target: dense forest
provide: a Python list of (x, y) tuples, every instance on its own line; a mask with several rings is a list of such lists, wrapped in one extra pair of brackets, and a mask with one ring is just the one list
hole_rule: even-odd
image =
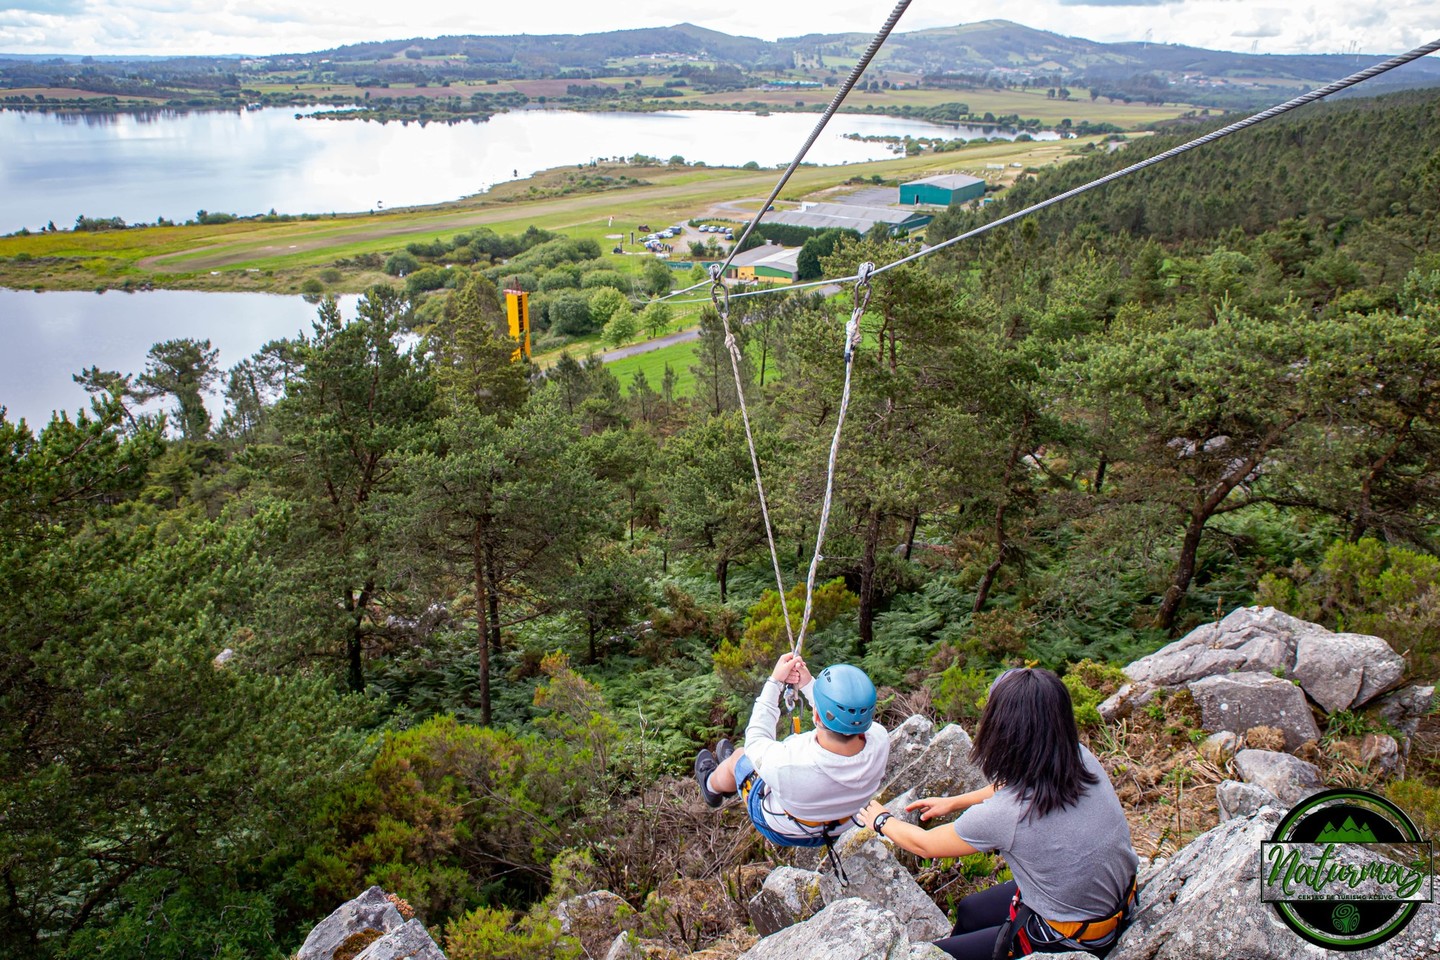
[[(372, 288), (351, 319), (322, 301), (312, 331), (220, 372), (206, 342), (156, 343), (144, 372), (80, 371), (94, 409), (39, 425), (0, 420), (0, 935), (17, 955), (57, 958), (287, 957), (313, 922), (372, 882), (403, 896), (455, 959), (571, 955), (536, 905), (587, 870), (637, 906), (668, 877), (735, 844), (676, 833), (687, 764), (699, 744), (736, 730), (760, 674), (786, 642), (738, 402), (747, 399), (788, 585), (809, 565), (844, 370), (840, 351), (853, 296), (768, 295), (733, 301), (743, 360), (738, 389), (717, 314), (704, 317), (691, 397), (569, 357), (544, 373), (514, 360), (496, 282), (521, 269), (557, 302), (576, 286), (584, 251), (537, 232), (520, 239), (474, 234), (461, 247), (507, 250), (503, 269), (478, 256), (460, 282)], [(1074, 689), (1219, 613), (1256, 601), (1390, 641), (1420, 680), (1440, 673), (1440, 97), (1413, 93), (1327, 105), (1257, 128), (874, 279), (866, 311), (807, 654), (813, 663), (855, 661), (877, 678), (886, 721), (918, 712), (968, 722), (998, 668), (1032, 661), (1071, 675)], [(931, 225), (931, 242), (1135, 160), (1134, 145), (1044, 172), (978, 213), (952, 209)], [(882, 238), (838, 237), (820, 267), (832, 277), (909, 251)], [(1406, 799), (1440, 808), (1440, 772), (1416, 761)], [(228, 402), (214, 423), (203, 396), (221, 383)]]

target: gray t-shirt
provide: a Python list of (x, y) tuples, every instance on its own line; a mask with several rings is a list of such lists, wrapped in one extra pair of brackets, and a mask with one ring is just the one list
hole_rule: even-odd
[(966, 810), (953, 824), (959, 837), (980, 851), (1003, 853), (1026, 903), (1044, 918), (1057, 921), (1076, 921), (1106, 917), (1117, 908), (1138, 865), (1127, 820), (1106, 772), (1091, 752), (1081, 745), (1084, 767), (1098, 778), (1099, 783), (1086, 789), (1076, 804), (1051, 812), (1042, 818), (1025, 817), (1030, 804), (1022, 802), (1013, 787), (1002, 787), (993, 797)]

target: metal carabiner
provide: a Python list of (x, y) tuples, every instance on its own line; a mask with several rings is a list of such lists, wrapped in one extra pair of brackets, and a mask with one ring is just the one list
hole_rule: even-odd
[(868, 305), (871, 293), (871, 279), (875, 271), (875, 263), (867, 261), (861, 264), (857, 272), (857, 279), (854, 298), (855, 302), (850, 321), (846, 324), (846, 339), (844, 355), (847, 362), (852, 359), (854, 349), (861, 344), (863, 337), (860, 327), (860, 319)]
[(722, 317), (728, 320), (729, 300), (729, 288), (723, 283), (722, 264), (714, 263), (709, 266), (709, 272), (712, 282), (711, 294), (712, 302)]

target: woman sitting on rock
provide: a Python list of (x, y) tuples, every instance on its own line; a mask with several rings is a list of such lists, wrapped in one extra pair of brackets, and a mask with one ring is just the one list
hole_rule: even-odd
[(1079, 743), (1070, 696), (1056, 674), (1044, 669), (1015, 669), (1002, 674), (991, 687), (971, 755), (992, 785), (953, 798), (928, 797), (909, 804), (907, 810), (920, 812), (922, 821), (963, 811), (955, 823), (926, 829), (900, 820), (875, 801), (858, 815), (862, 823), (902, 848), (925, 858), (958, 857), (980, 852), (1003, 853), (1015, 879), (962, 899), (957, 908), (957, 921), (951, 936), (935, 943), (952, 957), (979, 960), (1012, 955), (996, 949), (1000, 937), (1013, 943), (1014, 956), (1081, 950), (1103, 956), (1113, 947), (1130, 913), (1137, 861), (1125, 815), (1107, 775), (1093, 754)]

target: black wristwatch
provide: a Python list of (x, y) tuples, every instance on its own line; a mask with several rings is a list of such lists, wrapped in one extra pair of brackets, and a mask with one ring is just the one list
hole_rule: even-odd
[(878, 835), (883, 837), (883, 827), (886, 822), (894, 816), (891, 812), (885, 811), (875, 817), (870, 828)]

